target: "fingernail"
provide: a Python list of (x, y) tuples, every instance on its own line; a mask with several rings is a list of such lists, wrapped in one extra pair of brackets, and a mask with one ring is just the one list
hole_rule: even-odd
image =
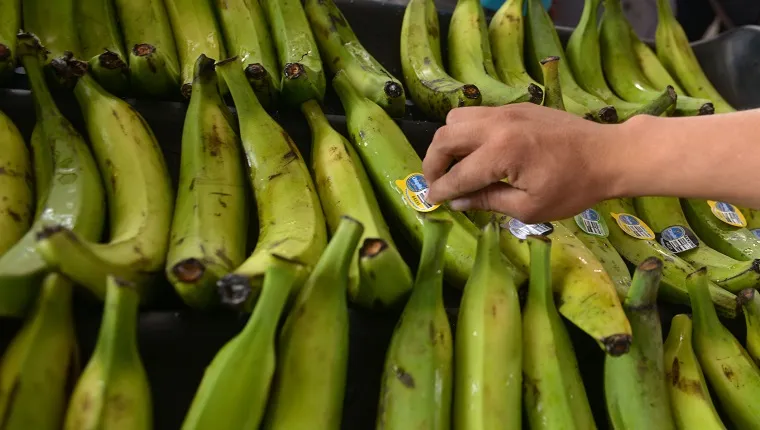
[(450, 209), (457, 211), (466, 211), (470, 209), (472, 205), (471, 204), (471, 200), (468, 198), (460, 198), (449, 201), (449, 205)]

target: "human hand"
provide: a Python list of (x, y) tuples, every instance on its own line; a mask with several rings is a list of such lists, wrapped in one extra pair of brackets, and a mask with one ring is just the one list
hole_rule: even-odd
[[(527, 103), (497, 107), (468, 107), (455, 109), (449, 112), (444, 126), (437, 130), (423, 162), (423, 173), (430, 187), (427, 199), (434, 203), (449, 201), (451, 209), (462, 211), (473, 209), (492, 210), (512, 216), (526, 223), (547, 222), (571, 217), (614, 194), (616, 170), (610, 158), (615, 150), (616, 139), (624, 125), (601, 125), (561, 111)], [(455, 165), (446, 171), (454, 160)]]

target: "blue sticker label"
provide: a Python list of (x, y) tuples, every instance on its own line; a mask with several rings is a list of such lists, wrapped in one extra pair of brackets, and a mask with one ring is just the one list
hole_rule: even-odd
[(760, 229), (752, 229), (751, 231), (755, 236), (756, 238), (760, 239)]
[(579, 228), (587, 234), (602, 237), (607, 237), (609, 234), (609, 230), (606, 224), (598, 212), (593, 209), (587, 209), (574, 217), (574, 219)]
[(677, 253), (681, 253), (698, 247), (699, 241), (695, 234), (691, 230), (686, 227), (678, 225), (665, 228), (658, 236), (659, 238), (658, 242), (672, 252)]

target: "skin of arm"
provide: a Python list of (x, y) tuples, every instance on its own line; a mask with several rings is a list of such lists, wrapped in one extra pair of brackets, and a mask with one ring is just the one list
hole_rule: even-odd
[(602, 200), (616, 197), (665, 196), (712, 199), (760, 209), (760, 138), (756, 132), (760, 119), (760, 109), (718, 115), (684, 118), (637, 116), (622, 124), (610, 125), (597, 124), (558, 110), (525, 103), (499, 107), (470, 107), (454, 109), (447, 116), (446, 125), (437, 130), (423, 162), (423, 173), (430, 187), (427, 199), (436, 203), (448, 201), (453, 210), (481, 209), (501, 212), (530, 223), (550, 221), (572, 216)]

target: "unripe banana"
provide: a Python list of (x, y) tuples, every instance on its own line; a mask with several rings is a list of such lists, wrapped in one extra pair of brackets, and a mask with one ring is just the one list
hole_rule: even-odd
[(746, 228), (751, 232), (760, 240), (760, 210), (743, 207), (738, 207), (744, 216), (747, 223)]
[(666, 430), (675, 428), (666, 386), (663, 359), (662, 331), (656, 302), (662, 270), (662, 260), (651, 256), (638, 266), (634, 273), (632, 284), (625, 300), (626, 313), (632, 326), (634, 339), (629, 353), (619, 357), (605, 357), (604, 374), (604, 389), (608, 415), (613, 429), (651, 429)]
[(166, 276), (185, 303), (192, 307), (202, 309), (213, 308), (219, 304), (216, 283), (221, 277), (238, 267), (245, 258), (248, 224), (247, 193), (242, 156), (239, 146), (239, 139), (229, 119), (229, 110), (220, 97), (213, 59), (201, 55), (196, 62), (193, 88), (183, 129), (181, 161), (176, 202), (172, 224), (165, 272)]
[(749, 288), (740, 292), (737, 296), (737, 300), (742, 306), (746, 324), (746, 349), (754, 360), (756, 364), (760, 365), (760, 294), (757, 294), (757, 290), (753, 288)]
[[(528, 0), (528, 7), (526, 35), (527, 41), (526, 61), (528, 68), (537, 79), (543, 75), (540, 68), (540, 60), (553, 56), (564, 57), (564, 51), (558, 35), (551, 19), (540, 0)], [(586, 107), (591, 113), (595, 121), (606, 123), (613, 123), (618, 122), (618, 113), (614, 107), (609, 105), (598, 97), (587, 92), (580, 87), (572, 73), (568, 64), (563, 63), (559, 64), (559, 74), (565, 100), (570, 99)]]
[[(607, 236), (606, 229), (600, 231), (596, 229), (608, 228), (605, 223), (603, 228), (601, 218), (594, 209), (589, 209), (573, 218), (559, 221), (569, 232), (575, 236), (594, 254), (610, 277), (621, 301), (624, 300), (631, 285), (632, 279), (628, 268), (625, 262), (609, 240)], [(579, 226), (578, 221), (584, 225), (585, 230)], [(594, 227), (589, 227), (590, 223)]]
[(81, 46), (81, 56), (88, 62), (91, 73), (101, 86), (111, 93), (121, 95), (126, 93), (129, 82), (129, 73), (114, 6), (111, 0), (75, 0), (75, 7), (76, 24)]
[(472, 273), (464, 289), (457, 320), (455, 342), (454, 372), (453, 429), (480, 430), (504, 428), (521, 429), (522, 365), (522, 346), (520, 305), (516, 286), (512, 277), (504, 265), (499, 243), (499, 225), (493, 218), (484, 228), (479, 239), (475, 263)]
[(224, 35), (226, 50), (229, 56), (236, 56), (241, 63), (246, 75), (262, 105), (267, 108), (273, 108), (279, 97), (281, 83), (279, 70), (267, 23), (262, 9), (258, 0), (213, 0), (221, 28)]
[[(80, 55), (81, 51), (76, 22), (74, 0), (57, 0), (53, 2), (46, 0), (22, 0), (23, 30), (39, 38), (39, 42), (47, 52), (47, 56), (43, 56), (44, 65), (48, 66), (53, 60), (62, 60), (71, 55)], [(21, 55), (17, 53), (17, 58)]]
[(692, 347), (692, 320), (687, 314), (678, 314), (672, 318), (669, 334), (664, 344), (664, 361), (668, 391), (673, 415), (678, 430), (702, 429), (707, 430), (720, 430), (725, 428), (714, 406), (699, 363)]
[[(375, 188), (380, 204), (393, 216), (388, 220), (394, 222), (415, 250), (419, 250), (422, 242), (423, 213), (446, 219), (454, 223), (444, 255), (445, 263), (444, 268), (447, 281), (458, 288), (463, 287), (470, 275), (476, 252), (478, 229), (463, 213), (449, 210), (446, 206), (429, 205), (424, 199), (426, 185), (422, 176), (422, 161), (399, 127), (382, 108), (362, 96), (353, 88), (344, 72), (338, 72), (332, 83), (340, 98), (347, 115), (346, 122), (351, 142), (359, 155)], [(511, 263), (506, 262), (514, 274), (516, 284), (520, 285), (526, 279), (525, 274), (516, 269)], [(410, 183), (414, 189), (407, 188)]]
[(658, 116), (666, 112), (675, 104), (677, 99), (676, 94), (672, 87), (663, 86), (665, 90), (662, 95), (645, 104), (631, 103), (621, 99), (609, 88), (602, 71), (602, 63), (599, 44), (599, 36), (597, 22), (597, 16), (600, 0), (585, 0), (583, 12), (580, 20), (567, 43), (566, 52), (569, 65), (579, 84), (583, 89), (609, 103), (617, 109), (621, 122), (631, 117), (641, 114)]
[(347, 215), (361, 222), (365, 229), (357, 248), (357, 257), (350, 263), (348, 292), (352, 302), (368, 308), (394, 307), (407, 298), (413, 283), (412, 273), (397, 249), (383, 216), (371, 183), (356, 151), (344, 137), (332, 128), (315, 100), (309, 100), (301, 107), (312, 131), (311, 168), (329, 230), (334, 233), (340, 224), (343, 216)]
[(552, 289), (551, 258), (552, 240), (542, 236), (528, 236), (527, 240), (530, 251), (530, 279), (527, 300), (524, 306), (522, 323), (524, 404), (530, 426), (534, 429), (552, 429), (556, 428), (592, 430), (596, 427), (580, 374), (574, 350), (565, 326), (554, 304)]
[(705, 75), (690, 45), (686, 34), (674, 15), (669, 0), (657, 0), (658, 23), (655, 35), (657, 54), (660, 60), (667, 70), (675, 77), (690, 96), (711, 100), (717, 113), (725, 113), (736, 111), (720, 94)]
[(293, 106), (300, 106), (303, 102), (313, 99), (321, 102), (324, 98), (326, 87), (326, 80), (321, 56), (307, 17), (300, 0), (260, 0), (267, 17), (279, 62), (282, 97), (285, 102)]
[[(242, 331), (224, 345), (207, 367), (182, 426), (182, 430), (257, 430), (265, 411), (276, 361), (275, 338), (278, 323), (290, 294), (297, 289), (304, 276), (304, 269), (301, 264), (273, 254), (265, 272), (261, 296)], [(241, 74), (243, 70), (234, 65)]]
[[(631, 29), (624, 16), (620, 0), (604, 0), (605, 9), (600, 26), (600, 43), (602, 66), (606, 78), (610, 85), (619, 96), (629, 102), (648, 103), (660, 94), (661, 89), (657, 89), (649, 82), (637, 63), (631, 40)], [(679, 116), (708, 115), (714, 112), (713, 104), (708, 100), (691, 98), (681, 92), (678, 96), (674, 115)]]
[(21, 12), (22, 6), (20, 0), (4, 0), (0, 5), (0, 83), (10, 76), (17, 65), (15, 55), (17, 35), (18, 31), (21, 27)]
[(482, 94), (476, 85), (458, 81), (447, 74), (442, 65), (440, 47), (440, 35), (438, 17), (433, 0), (410, 0), (406, 7), (402, 24), (400, 50), (402, 70), (405, 82), (416, 107), (433, 120), (443, 121), (450, 110), (457, 107), (480, 105), (482, 101)]
[(173, 96), (178, 93), (180, 82), (180, 72), (177, 51), (168, 14), (163, 0), (114, 0), (128, 55), (131, 92), (152, 97)]
[(33, 175), (29, 152), (19, 131), (10, 119), (0, 110), (0, 257), (21, 239), (30, 227), (34, 216), (33, 187)]
[(393, 117), (402, 117), (405, 112), (406, 97), (402, 83), (388, 72), (362, 45), (357, 38), (345, 17), (332, 0), (304, 0), (304, 7), (320, 49), (321, 55), (329, 60), (325, 62), (334, 74), (344, 69), (352, 84), (359, 93), (373, 101), (382, 107)]
[(0, 362), (0, 421), (4, 430), (59, 430), (63, 422), (70, 386), (78, 372), (78, 353), (72, 311), (72, 299), (73, 285), (69, 280), (57, 274), (48, 274), (42, 283), (36, 303), (19, 331), (8, 346)]
[(491, 50), (485, 16), (483, 8), (478, 0), (458, 0), (456, 7), (451, 18), (448, 36), (449, 58), (449, 70), (454, 78), (460, 81), (473, 83), (481, 92), (483, 106), (497, 106), (522, 102), (541, 103), (543, 96), (541, 88), (534, 84), (509, 86), (497, 80)]
[(93, 352), (73, 391), (66, 415), (64, 430), (95, 430), (99, 429), (120, 430), (151, 430), (153, 422), (150, 385), (138, 351), (137, 338), (139, 294), (136, 286), (120, 279), (109, 276), (106, 281), (106, 296), (102, 319), (96, 344)]
[(722, 254), (706, 245), (692, 232), (677, 197), (640, 197), (633, 200), (637, 212), (646, 223), (652, 228), (661, 244), (695, 267), (706, 267), (709, 279), (727, 290), (736, 293), (746, 288), (760, 285), (760, 260), (748, 261), (739, 261)]
[(755, 235), (742, 225), (746, 225), (743, 215), (736, 207), (723, 202), (716, 202), (697, 199), (681, 199), (681, 205), (686, 218), (699, 238), (705, 241), (705, 243), (717, 251), (737, 260), (754, 260), (760, 258), (760, 240)]
[[(631, 327), (626, 317), (616, 290), (611, 279), (595, 256), (576, 237), (566, 230), (563, 224), (556, 223), (529, 225), (528, 228), (551, 228), (545, 234), (553, 241), (551, 261), (553, 285), (560, 303), (557, 310), (571, 322), (597, 341), (601, 348), (611, 355), (626, 354), (631, 342)], [(497, 214), (497, 220), (503, 228), (500, 233), (501, 248), (507, 257), (526, 273), (530, 270), (530, 250), (522, 234), (514, 228), (525, 224), (509, 216)], [(476, 225), (484, 226), (492, 215), (487, 212), (478, 212), (472, 215)]]
[(310, 276), (302, 288), (283, 326), (278, 343), (278, 361), (274, 384), (263, 428), (274, 430), (303, 429), (340, 429), (349, 354), (349, 319), (346, 297), (351, 261), (355, 259), (355, 251), (363, 232), (363, 226), (359, 221), (344, 216)]
[[(152, 278), (163, 269), (168, 243), (173, 204), (172, 188), (163, 154), (152, 131), (143, 118), (131, 105), (106, 91), (86, 72), (77, 81), (74, 92), (83, 114), (91, 146), (103, 176), (109, 210), (109, 243), (98, 243), (69, 229), (65, 223), (58, 223), (48, 226), (38, 235), (37, 250), (49, 265), (89, 290), (102, 300), (105, 296), (106, 277), (112, 275), (137, 283), (142, 299), (149, 299), (152, 292), (150, 287)], [(76, 69), (78, 61), (71, 59), (69, 69)]]
[[(173, 33), (179, 59), (181, 84), (180, 91), (183, 97), (189, 99), (191, 93), (195, 62), (201, 54), (214, 59), (222, 59), (227, 57), (220, 29), (216, 21), (210, 0), (164, 0)], [(220, 80), (220, 87), (225, 93), (225, 88)]]
[[(37, 213), (33, 225), (21, 240), (0, 257), (0, 315), (22, 317), (33, 301), (43, 276), (50, 267), (36, 250), (36, 237), (46, 225), (63, 223), (85, 239), (94, 240), (101, 236), (104, 218), (104, 197), (99, 172), (85, 141), (58, 109), (46, 85), (43, 70), (44, 55), (43, 50), (35, 36), (28, 34), (19, 34), (18, 56), (26, 71), (35, 101), (37, 116), (36, 131), (32, 140), (34, 165), (37, 172)], [(43, 175), (39, 170), (51, 169)], [(48, 185), (39, 184), (47, 178)]]
[(386, 355), (382, 379), (376, 429), (419, 429), (444, 430), (450, 428), (452, 392), (452, 368), (453, 352), (451, 328), (444, 308), (442, 295), (444, 254), (449, 234), (453, 225), (451, 221), (425, 217), (423, 228), (424, 239), (419, 266), (413, 290), (393, 334)]
[(760, 428), (760, 411), (755, 403), (760, 396), (760, 371), (747, 352), (729, 330), (722, 325), (709, 298), (706, 271), (701, 269), (689, 275), (687, 282), (689, 294), (692, 298), (692, 308), (694, 349), (706, 377), (728, 418), (738, 429), (749, 429)]
[[(647, 258), (653, 256), (663, 260), (663, 272), (661, 284), (659, 291), (659, 297), (668, 302), (688, 305), (690, 301), (686, 286), (686, 277), (695, 270), (692, 266), (655, 241), (655, 234), (643, 227), (639, 221), (632, 218), (638, 216), (630, 199), (610, 199), (598, 203), (594, 209), (603, 219), (609, 230), (609, 240), (621, 256), (633, 264), (640, 264)], [(735, 318), (737, 314), (736, 296), (710, 282), (709, 287), (710, 294), (719, 312), (724, 316), (730, 318)], [(625, 232), (621, 224), (634, 235)]]
[(291, 138), (267, 113), (258, 101), (237, 61), (234, 57), (217, 64), (217, 72), (225, 80), (233, 98), (238, 115), (242, 145), (247, 160), (249, 181), (256, 201), (260, 231), (254, 251), (239, 267), (218, 282), (222, 301), (229, 305), (249, 308), (261, 288), (261, 277), (272, 263), (272, 253), (303, 263), (309, 271), (317, 262), (326, 245), (327, 235), (325, 218), (311, 176), (299, 150)]
[(523, 12), (525, 7), (524, 0), (506, 0), (493, 16), (488, 27), (490, 43), (493, 54), (493, 62), (495, 71), (501, 81), (513, 87), (535, 85), (540, 87), (540, 84), (533, 79), (525, 68), (524, 51), (524, 19)]

